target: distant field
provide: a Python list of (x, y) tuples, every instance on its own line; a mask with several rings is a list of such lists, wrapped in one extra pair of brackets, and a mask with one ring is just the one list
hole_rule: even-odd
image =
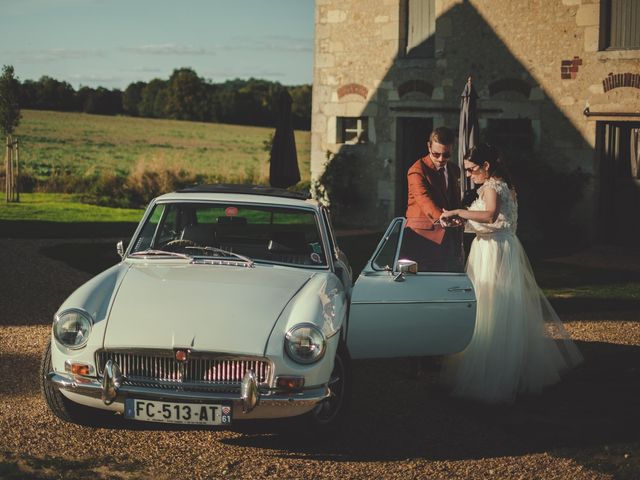
[[(203, 174), (232, 182), (248, 182), (265, 183), (268, 178), (268, 153), (264, 149), (263, 144), (275, 130), (271, 128), (113, 116), (104, 116), (75, 113), (23, 110), (21, 123), (16, 132), (20, 142), (20, 160), (31, 173), (39, 178), (48, 177), (53, 172), (64, 172), (79, 175), (90, 175), (106, 171), (116, 172), (124, 175), (140, 167), (182, 169), (198, 174)], [(308, 181), (310, 174), (310, 132), (295, 131), (299, 165), (302, 181)]]

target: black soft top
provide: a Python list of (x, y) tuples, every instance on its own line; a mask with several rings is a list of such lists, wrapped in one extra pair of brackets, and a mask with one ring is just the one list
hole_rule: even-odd
[(312, 198), (309, 192), (299, 192), (273, 187), (261, 185), (241, 184), (203, 184), (201, 185), (196, 185), (177, 190), (176, 193), (223, 193), (246, 194), (272, 196), (296, 199), (304, 200)]

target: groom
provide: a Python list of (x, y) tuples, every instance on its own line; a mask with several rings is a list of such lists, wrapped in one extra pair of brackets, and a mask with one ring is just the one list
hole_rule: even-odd
[(403, 256), (418, 262), (419, 271), (462, 272), (464, 268), (463, 231), (461, 222), (457, 221), (451, 226), (444, 227), (440, 219), (443, 209), (452, 210), (460, 207), (460, 168), (448, 160), (451, 156), (455, 137), (452, 131), (445, 127), (439, 127), (431, 132), (428, 143), (429, 154), (417, 160), (408, 170), (408, 204), (406, 214), (407, 221), (403, 241), (402, 250)]

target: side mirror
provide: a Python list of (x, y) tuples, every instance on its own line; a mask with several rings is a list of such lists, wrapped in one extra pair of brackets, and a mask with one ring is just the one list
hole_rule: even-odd
[(117, 252), (121, 259), (125, 258), (124, 257), (124, 248), (123, 241), (118, 241), (116, 245), (116, 248)]
[(418, 265), (416, 261), (405, 259), (398, 259), (396, 271), (403, 274), (408, 273), (413, 274), (417, 274), (418, 270)]

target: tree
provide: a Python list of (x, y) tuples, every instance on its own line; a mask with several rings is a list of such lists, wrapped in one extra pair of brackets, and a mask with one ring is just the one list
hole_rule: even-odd
[(140, 81), (131, 84), (126, 88), (123, 94), (122, 100), (122, 104), (123, 110), (126, 114), (134, 116), (138, 116), (140, 114), (139, 109), (140, 104), (142, 100), (142, 92), (147, 83)]
[(153, 79), (142, 89), (141, 98), (138, 109), (139, 115), (145, 117), (162, 117), (162, 115), (156, 115), (156, 113), (161, 113), (162, 94), (156, 106), (156, 100), (159, 95), (166, 87), (166, 82), (159, 79)]
[(30, 80), (24, 80), (20, 86), (20, 92), (19, 103), (22, 108), (29, 109), (33, 109), (36, 107), (37, 99), (37, 93), (38, 85), (36, 81)]
[(103, 87), (99, 87), (92, 90), (89, 99), (89, 103), (85, 103), (84, 108), (84, 113), (91, 113), (109, 115), (114, 115), (122, 112), (122, 92), (116, 89), (112, 90), (109, 90)]
[(20, 88), (18, 80), (14, 76), (14, 67), (5, 65), (0, 76), (0, 126), (5, 136), (11, 135), (19, 123), (21, 117), (19, 103)]
[(129, 84), (124, 92), (117, 89), (109, 90), (103, 87), (94, 88), (82, 86), (76, 91), (66, 82), (43, 75), (38, 81), (26, 80), (22, 83), (18, 82), (19, 89), (18, 100), (22, 108), (49, 110), (76, 111), (95, 114), (117, 114), (124, 113), (128, 115), (155, 118), (171, 118), (191, 121), (220, 122), (261, 126), (274, 126), (274, 102), (281, 90), (286, 89), (292, 97), (292, 121), (295, 129), (309, 130), (310, 126), (311, 108), (311, 85), (284, 86), (277, 82), (253, 78), (246, 80), (236, 79), (217, 84), (202, 78), (191, 68), (176, 68), (168, 80), (154, 79), (147, 83), (140, 81)]
[(66, 82), (61, 82), (53, 78), (47, 76), (43, 76), (38, 80), (36, 90), (37, 95), (35, 108), (49, 110), (70, 111), (74, 110), (75, 98), (75, 92), (72, 86)]
[(171, 118), (182, 120), (204, 120), (206, 115), (207, 107), (205, 103), (206, 96), (204, 94), (203, 81), (197, 76), (196, 72), (188, 68), (175, 69), (169, 80), (167, 91), (167, 102), (165, 112)]
[(312, 89), (311, 85), (302, 85), (287, 88), (292, 98), (292, 118), (294, 129), (310, 130), (311, 112), (311, 107)]
[(18, 125), (21, 117), (19, 103), (20, 88), (18, 80), (14, 76), (14, 68), (11, 66), (3, 66), (2, 74), (0, 77), (0, 127), (6, 138), (6, 142), (7, 150), (5, 168), (6, 202), (19, 201), (19, 192), (17, 179), (19, 167), (17, 153), (14, 156), (14, 150), (17, 152), (17, 143), (14, 143), (11, 136), (15, 129)]

